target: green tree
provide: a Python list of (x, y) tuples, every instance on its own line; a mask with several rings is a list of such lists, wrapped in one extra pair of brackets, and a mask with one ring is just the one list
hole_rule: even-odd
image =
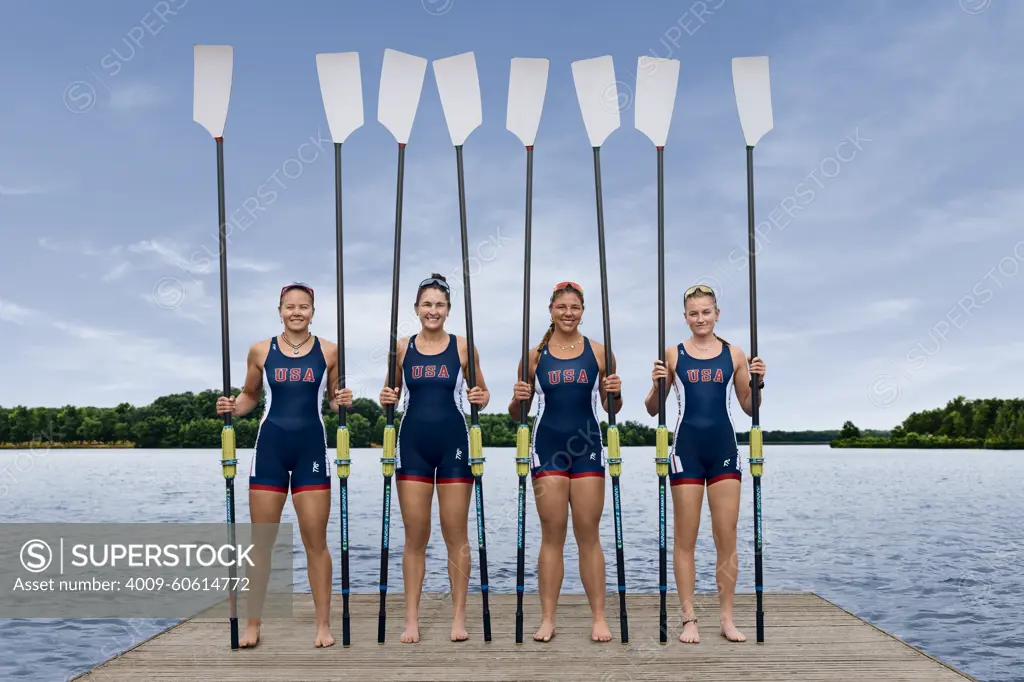
[(99, 441), (104, 440), (103, 425), (101, 420), (94, 417), (85, 417), (77, 430), (77, 436), (80, 440), (91, 441)]
[[(219, 445), (223, 424), (222, 420), (210, 418), (203, 419), (193, 419), (181, 425), (179, 436), (181, 447), (188, 448), (208, 448), (215, 447), (215, 443)], [(236, 448), (238, 447), (237, 434), (236, 435)]]
[(853, 424), (853, 422), (848, 420), (843, 425), (840, 431), (839, 436), (840, 439), (857, 439), (861, 437), (860, 429)]
[(380, 417), (384, 416), (384, 409), (376, 402), (366, 398), (358, 398), (353, 401), (352, 407), (348, 409), (349, 414), (359, 414), (371, 425), (375, 425)]
[(346, 415), (347, 425), (350, 432), (350, 446), (353, 448), (364, 448), (369, 447), (372, 430), (370, 421), (361, 413), (354, 413)]

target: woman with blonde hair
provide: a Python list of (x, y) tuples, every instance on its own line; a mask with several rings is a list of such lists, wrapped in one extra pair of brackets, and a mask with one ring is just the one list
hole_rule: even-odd
[(706, 486), (717, 554), (716, 575), (720, 605), (720, 632), (728, 641), (743, 642), (746, 638), (733, 624), (733, 607), (738, 567), (736, 539), (741, 489), (741, 467), (735, 428), (731, 416), (731, 398), (734, 387), (740, 407), (749, 415), (752, 411), (751, 373), (764, 377), (765, 367), (760, 358), (746, 358), (742, 350), (717, 336), (713, 331), (720, 313), (714, 291), (704, 284), (688, 288), (684, 296), (686, 319), (692, 333), (690, 338), (665, 351), (666, 362), (656, 361), (652, 374), (653, 386), (645, 400), (648, 413), (656, 417), (659, 408), (658, 379), (674, 387), (679, 403), (679, 416), (675, 431), (670, 465), (674, 519), (674, 570), (684, 618), (680, 642), (700, 643), (693, 601), (695, 578), (694, 551), (699, 527), (704, 491)]

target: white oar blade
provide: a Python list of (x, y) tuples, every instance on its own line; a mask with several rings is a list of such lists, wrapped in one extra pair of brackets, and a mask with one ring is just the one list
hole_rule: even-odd
[(764, 134), (773, 129), (773, 120), (770, 87), (769, 62), (768, 56), (733, 58), (732, 64), (734, 87), (741, 126), (748, 146), (755, 146)]
[(506, 123), (507, 129), (518, 137), (526, 147), (533, 146), (538, 130), (545, 97), (549, 70), (549, 60), (545, 58), (517, 58), (511, 60)]
[(600, 147), (609, 135), (620, 126), (620, 117), (617, 84), (614, 71), (613, 59), (610, 55), (590, 59), (574, 61), (571, 65), (578, 101), (592, 147)]
[(433, 61), (433, 68), (445, 117), (453, 145), (458, 146), (463, 144), (468, 137), (482, 122), (481, 95), (475, 57), (472, 51)]
[(321, 53), (316, 55), (317, 68), (323, 102), (332, 138), (335, 143), (343, 143), (352, 132), (364, 124), (364, 114), (359, 57), (357, 52), (345, 53)]
[(222, 138), (228, 110), (232, 80), (233, 62), (233, 47), (226, 45), (194, 45), (194, 121), (203, 125), (214, 138)]
[(679, 60), (659, 58), (639, 57), (638, 64), (634, 107), (635, 125), (636, 129), (642, 132), (658, 147), (665, 147), (671, 123), (676, 97), (680, 64)]
[(378, 104), (378, 119), (392, 134), (400, 144), (406, 144), (409, 138), (421, 95), (427, 60), (423, 58), (390, 49), (385, 49), (382, 68)]

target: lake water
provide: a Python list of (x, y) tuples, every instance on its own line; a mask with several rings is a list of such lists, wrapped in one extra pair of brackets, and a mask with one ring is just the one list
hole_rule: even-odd
[[(766, 446), (763, 490), (765, 590), (810, 590), (978, 679), (992, 682), (1024, 679), (1024, 526), (1024, 453), (983, 451), (833, 450), (826, 446)], [(225, 522), (219, 450), (53, 450), (32, 452), (0, 451), (0, 508), (4, 522)], [(110, 658), (176, 621), (127, 620), (0, 620), (0, 680), (64, 680)], [(625, 448), (621, 488), (628, 592), (658, 591), (657, 498), (652, 448)], [(350, 559), (352, 591), (372, 593), (378, 589), (381, 495), (380, 450), (354, 451), (350, 491)], [(515, 592), (516, 483), (513, 448), (486, 451), (485, 488), (489, 575), (492, 592)], [(753, 592), (752, 507), (749, 473), (744, 462), (739, 592)], [(697, 550), (697, 591), (714, 592), (714, 549), (706, 503)], [(424, 590), (442, 592), (448, 588), (436, 508)], [(392, 502), (390, 594), (400, 593), (403, 533), (397, 499)], [(528, 495), (527, 591), (534, 591), (539, 530), (531, 491)], [(610, 490), (603, 529), (610, 589), (616, 582)], [(582, 593), (571, 534), (566, 545), (565, 592)], [(340, 589), (339, 511), (335, 497), (329, 536), (335, 560), (335, 586)], [(248, 522), (247, 479), (236, 478), (237, 521)], [(295, 552), (297, 591), (307, 591), (304, 556), (296, 527)], [(247, 472), (251, 451), (241, 451), (239, 473)], [(471, 590), (480, 583), (475, 549)], [(289, 501), (283, 521), (295, 522)], [(475, 512), (470, 508), (470, 538), (475, 531)], [(335, 618), (336, 636), (340, 637), (340, 611)]]

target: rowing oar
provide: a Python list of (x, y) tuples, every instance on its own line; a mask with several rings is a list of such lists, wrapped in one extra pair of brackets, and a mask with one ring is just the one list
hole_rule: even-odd
[[(226, 221), (223, 154), (223, 133), (229, 104), (233, 69), (233, 47), (224, 45), (194, 45), (194, 121), (201, 124), (209, 132), (216, 142), (217, 183), (222, 354), (223, 394), (229, 398), (232, 394), (230, 372), (226, 245)], [(234, 483), (237, 466), (235, 435), (231, 412), (225, 414), (222, 432), (222, 472), (225, 479), (228, 534), (228, 545), (235, 548), (235, 506)], [(237, 573), (236, 562), (232, 562), (229, 568), (231, 587), (229, 595), (231, 649), (239, 649), (237, 606)]]
[[(620, 117), (618, 108), (617, 85), (612, 57), (604, 56), (571, 63), (577, 96), (594, 155), (595, 186), (605, 354), (605, 375), (613, 374), (613, 358), (610, 329), (602, 195), (600, 168), (600, 148), (606, 138), (619, 127)], [(621, 464), (619, 440), (615, 416), (615, 403), (618, 396), (608, 393), (608, 457), (609, 473), (612, 479), (621, 634), (621, 643), (628, 644), (628, 629), (625, 594), (625, 578), (621, 518), (620, 485)]]
[[(386, 48), (383, 60), (378, 101), (378, 120), (391, 132), (398, 144), (398, 160), (396, 208), (388, 376), (388, 388), (394, 388), (396, 384), (399, 282), (405, 147), (408, 141), (419, 103), (426, 66), (426, 59)], [(392, 477), (395, 469), (396, 434), (394, 426), (395, 404), (388, 404), (386, 411), (386, 422), (381, 462), (384, 481), (380, 573), (380, 601), (378, 623), (378, 644), (384, 644), (385, 638), (387, 582)]]
[[(433, 61), (433, 68), (446, 121), (456, 153), (465, 308), (468, 364), (468, 384), (470, 388), (476, 387), (476, 356), (473, 332), (467, 225), (464, 179), (463, 145), (468, 136), (482, 123), (482, 109), (478, 75), (473, 51)], [(484, 459), (482, 451), (482, 437), (479, 421), (479, 407), (471, 403), (470, 460), (475, 490), (483, 617), (484, 641), (491, 640), (483, 485)]]
[[(660, 58), (639, 57), (637, 71), (634, 112), (636, 129), (644, 133), (655, 144), (657, 155), (658, 312), (658, 358), (664, 365), (665, 359), (665, 294), (664, 243), (664, 176), (663, 153), (671, 122), (677, 90), (680, 61)], [(659, 418), (656, 436), (656, 471), (658, 478), (659, 510), (659, 544), (660, 644), (667, 644), (667, 554), (666, 531), (666, 481), (669, 469), (668, 435), (665, 412), (665, 379), (658, 379)]]
[[(754, 202), (753, 175), (753, 151), (760, 138), (773, 128), (768, 57), (733, 58), (732, 62), (734, 87), (740, 120), (746, 144), (750, 316), (751, 357), (757, 357), (757, 339)], [(763, 538), (761, 488), (761, 478), (763, 471), (763, 450), (759, 411), (760, 375), (751, 375), (752, 423), (749, 441), (749, 462), (753, 481), (756, 612), (756, 640), (758, 644), (764, 644), (763, 581)]]
[[(549, 60), (542, 58), (511, 58), (506, 127), (520, 139), (526, 150), (526, 186), (523, 309), (523, 327), (521, 369), (522, 382), (529, 382), (529, 320), (532, 211), (533, 148), (543, 107), (549, 69)], [(525, 583), (525, 529), (526, 481), (530, 467), (530, 431), (528, 423), (528, 400), (520, 401), (520, 424), (517, 432), (516, 449), (516, 471), (518, 478), (517, 577), (517, 601), (515, 635), (515, 643), (521, 646), (523, 639), (523, 603)]]
[[(342, 53), (322, 53), (316, 55), (318, 74), (325, 111), (335, 150), (336, 255), (337, 299), (337, 356), (338, 389), (344, 389), (346, 377), (345, 363), (343, 250), (342, 209), (342, 172), (341, 155), (343, 142), (353, 131), (363, 125), (364, 119), (359, 59), (356, 52)], [(343, 646), (350, 647), (349, 570), (348, 508), (348, 478), (350, 474), (350, 434), (347, 428), (345, 407), (339, 405), (338, 425), (336, 443), (336, 460), (337, 472), (340, 482), (341, 546), (343, 614)]]

